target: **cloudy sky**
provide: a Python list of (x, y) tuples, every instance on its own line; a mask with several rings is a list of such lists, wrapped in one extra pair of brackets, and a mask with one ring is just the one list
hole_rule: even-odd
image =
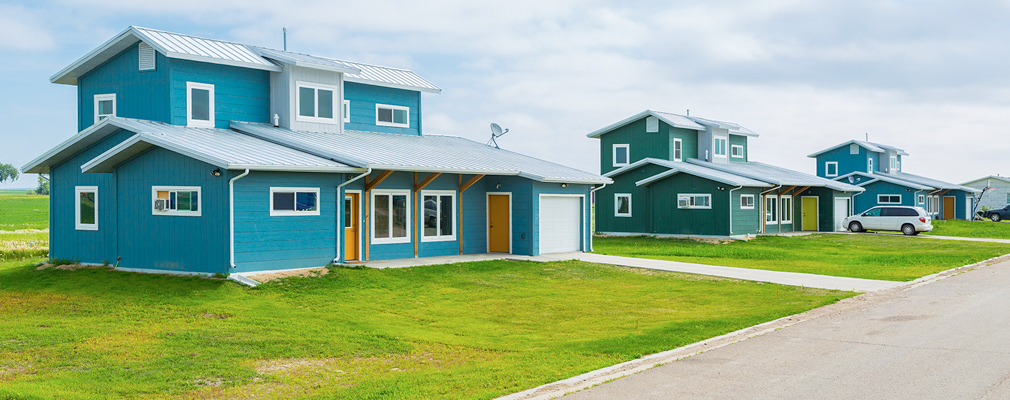
[[(739, 123), (762, 135), (751, 142), (751, 159), (813, 173), (814, 162), (805, 155), (844, 141), (861, 138), (902, 147), (912, 155), (903, 161), (903, 170), (958, 183), (989, 174), (1010, 174), (1010, 2), (883, 1), (879, 0), (820, 1), (541, 1), (352, 1), (173, 0), (150, 3), (124, 0), (0, 1), (0, 150), (0, 162), (20, 166), (76, 133), (76, 87), (51, 84), (48, 77), (131, 25), (277, 48), (281, 48), (281, 27), (288, 27), (290, 50), (414, 70), (442, 88), (442, 95), (423, 94), (424, 133), (457, 135), (483, 142), (489, 137), (488, 123), (496, 122), (512, 131), (498, 141), (502, 147), (598, 173), (599, 143), (584, 134), (646, 109), (682, 113)], [(35, 175), (0, 187), (35, 187)]]

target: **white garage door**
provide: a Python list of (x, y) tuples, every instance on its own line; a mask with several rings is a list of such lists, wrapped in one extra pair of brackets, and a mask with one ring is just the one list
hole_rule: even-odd
[(581, 209), (582, 197), (541, 196), (540, 200), (539, 227), (539, 242), (540, 254), (580, 251), (582, 242), (581, 228), (582, 214)]
[(843, 224), (845, 218), (849, 216), (849, 198), (835, 198), (835, 208), (834, 212), (835, 222), (835, 227), (836, 231), (843, 231), (847, 229)]

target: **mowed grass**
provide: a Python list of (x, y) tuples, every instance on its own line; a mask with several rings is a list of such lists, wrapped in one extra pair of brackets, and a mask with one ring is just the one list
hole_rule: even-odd
[(706, 243), (688, 239), (641, 237), (599, 237), (594, 239), (594, 252), (601, 254), (678, 261), (714, 265), (817, 274), (835, 276), (896, 281), (907, 281), (938, 272), (1010, 253), (1010, 244), (969, 242), (871, 234), (846, 235), (828, 234), (814, 234), (794, 237), (760, 236), (748, 241), (734, 241), (722, 244)]
[(1010, 239), (1010, 222), (973, 221), (953, 220), (933, 220), (932, 224), (934, 228), (932, 232), (923, 232), (924, 235), (946, 236), (975, 238), (987, 238)]
[(49, 195), (27, 195), (23, 194), (16, 194), (0, 195), (0, 231), (7, 231), (27, 229), (48, 229), (49, 209)]
[(855, 294), (601, 265), (574, 261), (546, 263), (493, 261), (398, 269), (331, 269), (327, 276), (278, 280), (252, 289), (228, 281), (138, 274), (101, 269), (37, 270), (25, 261), (0, 263), (0, 398), (149, 399), (238, 398), (339, 398), (350, 399), (409, 398), (489, 399), (694, 342), (837, 301)]

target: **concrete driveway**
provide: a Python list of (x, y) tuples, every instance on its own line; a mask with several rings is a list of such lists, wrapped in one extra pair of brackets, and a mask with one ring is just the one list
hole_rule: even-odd
[(1010, 264), (1005, 256), (1001, 261), (927, 284), (887, 290), (860, 296), (823, 309), (825, 315), (670, 363), (563, 397), (564, 400), (593, 399), (668, 399), (672, 398), (737, 399), (1010, 399)]

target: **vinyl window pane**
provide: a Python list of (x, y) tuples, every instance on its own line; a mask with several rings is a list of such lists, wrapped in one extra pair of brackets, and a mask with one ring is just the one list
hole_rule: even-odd
[(84, 225), (95, 224), (95, 192), (80, 192), (79, 198), (80, 206), (80, 219), (79, 223)]
[(407, 217), (406, 204), (408, 198), (404, 195), (394, 195), (392, 198), (392, 237), (397, 238), (402, 238), (407, 236), (407, 225), (406, 221)]
[(624, 164), (628, 163), (628, 149), (625, 147), (619, 147), (616, 149), (615, 162), (618, 164)]
[(299, 87), (299, 116), (314, 117), (315, 115), (315, 89), (303, 87)]
[(375, 238), (390, 238), (390, 195), (377, 195), (374, 197), (375, 231)]
[(629, 212), (630, 204), (629, 200), (631, 200), (627, 197), (618, 197), (618, 206), (617, 210), (619, 214), (628, 214)]
[(344, 228), (353, 228), (352, 219), (352, 200), (349, 198), (345, 198), (344, 203)]
[(293, 211), (295, 208), (295, 199), (294, 193), (288, 192), (275, 192), (273, 195), (273, 209), (277, 211)]
[(379, 108), (377, 111), (377, 117), (379, 122), (392, 122), (393, 118), (391, 109), (383, 108)]
[(437, 196), (424, 196), (424, 200), (423, 204), (424, 208), (424, 236), (436, 236), (438, 233), (438, 216), (439, 218), (438, 209)]
[(453, 228), (452, 223), (453, 219), (452, 215), (453, 211), (453, 196), (440, 196), (439, 219), (440, 235), (445, 236), (451, 236), (453, 232)]
[(191, 118), (194, 120), (210, 121), (210, 90), (193, 88), (191, 91)]
[(296, 211), (315, 211), (317, 206), (317, 198), (316, 193), (312, 192), (298, 192), (296, 195)]
[(177, 197), (178, 205), (177, 210), (182, 211), (190, 211), (191, 197), (191, 192), (182, 191), (184, 192), (178, 192)]
[(103, 115), (111, 115), (113, 112), (113, 100), (102, 100), (98, 102), (99, 106), (98, 114)]
[(318, 89), (318, 103), (319, 107), (318, 112), (318, 117), (322, 118), (326, 118), (330, 119), (333, 118), (333, 92), (329, 90)]
[(397, 109), (393, 111), (393, 122), (399, 124), (408, 124), (408, 110)]

